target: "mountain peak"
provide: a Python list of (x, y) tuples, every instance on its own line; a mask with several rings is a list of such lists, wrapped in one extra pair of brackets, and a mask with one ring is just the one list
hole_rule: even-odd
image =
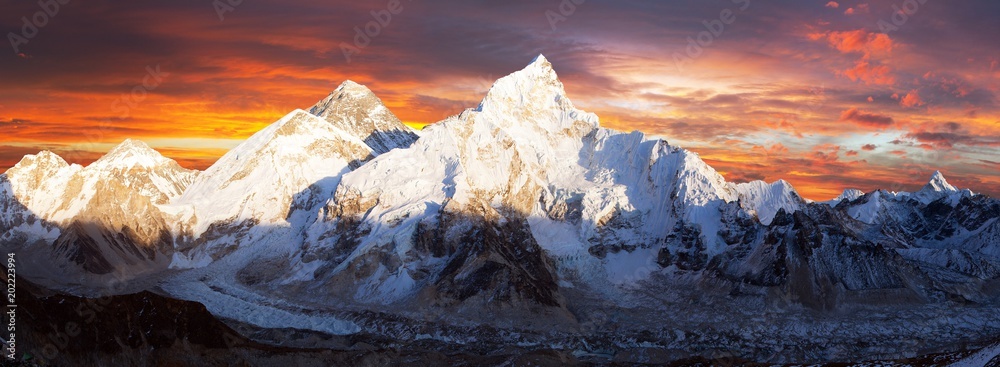
[(963, 196), (972, 196), (971, 191), (966, 190), (960, 193), (960, 190), (948, 183), (940, 171), (936, 171), (933, 175), (928, 183), (920, 190), (913, 195), (915, 199), (925, 204), (928, 204), (942, 198), (950, 198), (953, 205)]
[(16, 164), (8, 170), (8, 174), (29, 169), (43, 168), (44, 169), (52, 169), (56, 170), (69, 165), (62, 157), (50, 151), (42, 151), (34, 155), (26, 155)]
[(952, 192), (959, 191), (957, 188), (949, 184), (946, 180), (944, 176), (940, 171), (936, 171), (933, 175), (928, 183), (924, 189), (927, 190), (931, 190), (937, 192)]
[(374, 93), (370, 89), (363, 85), (355, 82), (351, 80), (345, 80), (341, 85), (336, 88), (332, 94), (344, 93), (357, 98), (375, 97)]
[(322, 118), (328, 119), (331, 114), (336, 114), (336, 105), (354, 104), (370, 106), (381, 105), (381, 100), (368, 88), (351, 80), (345, 80), (325, 98), (317, 103), (309, 109), (309, 113)]
[(143, 142), (135, 139), (126, 139), (101, 158), (94, 162), (91, 166), (98, 167), (129, 168), (136, 166), (145, 167), (149, 167), (158, 166), (172, 161), (163, 156), (157, 151), (153, 149)]
[(528, 65), (524, 68), (500, 79), (495, 82), (478, 108), (479, 111), (493, 111), (499, 113), (507, 113), (525, 109), (536, 110), (547, 107), (560, 107), (566, 110), (574, 109), (566, 96), (563, 84), (559, 79), (551, 64), (543, 55), (539, 55)]
[(543, 54), (540, 54), (534, 58), (529, 65), (534, 66), (552, 69), (552, 65), (551, 64)]
[(313, 115), (325, 120), (334, 126), (353, 135), (367, 144), (377, 153), (381, 154), (395, 148), (407, 147), (415, 141), (418, 136), (412, 129), (401, 122), (370, 89), (360, 84), (347, 80), (325, 98), (314, 105), (308, 112)]
[(865, 193), (858, 189), (846, 189), (842, 194), (835, 199), (837, 201), (853, 201), (865, 195)]

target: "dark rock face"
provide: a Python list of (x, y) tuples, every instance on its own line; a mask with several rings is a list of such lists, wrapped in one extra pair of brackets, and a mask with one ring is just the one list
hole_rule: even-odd
[(172, 249), (173, 239), (168, 231), (162, 230), (156, 238), (152, 239), (153, 243), (143, 245), (144, 240), (133, 230), (129, 227), (124, 227), (119, 231), (111, 230), (100, 224), (75, 222), (63, 230), (52, 246), (57, 254), (64, 254), (67, 258), (87, 271), (94, 274), (106, 274), (119, 270), (118, 267), (127, 264), (148, 263), (152, 264), (158, 260), (164, 260), (157, 257), (168, 258)]
[(508, 219), (505, 223), (499, 224), (481, 221), (459, 238), (451, 240), (448, 247), (457, 249), (434, 283), (439, 291), (459, 301), (463, 301), (475, 295), (481, 295), (486, 299), (498, 302), (506, 302), (514, 300), (524, 300), (534, 304), (556, 307), (562, 307), (562, 300), (559, 295), (557, 279), (554, 273), (554, 266), (532, 236), (525, 219), (513, 220)]
[[(702, 240), (700, 228), (680, 221), (675, 227), (673, 232), (667, 236), (666, 241), (667, 246), (662, 247), (657, 260), (660, 265), (666, 267), (671, 265), (675, 265), (682, 270), (693, 270), (695, 271), (704, 269), (708, 261), (708, 257), (705, 253), (706, 248)], [(668, 248), (677, 249), (672, 253)]]

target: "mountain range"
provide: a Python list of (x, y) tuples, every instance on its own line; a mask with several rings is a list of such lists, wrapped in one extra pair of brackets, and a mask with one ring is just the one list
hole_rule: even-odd
[[(917, 193), (849, 190), (832, 202), (803, 199), (787, 181), (731, 183), (693, 152), (639, 132), (623, 132), (601, 127), (598, 116), (574, 107), (550, 63), (541, 55), (523, 69), (498, 80), (478, 106), (417, 131), (406, 126), (366, 87), (347, 81), (309, 109), (293, 111), (232, 149), (205, 171), (188, 170), (137, 140), (127, 140), (87, 167), (69, 163), (50, 151), (27, 156), (0, 177), (0, 248), (18, 255), (18, 275), (51, 290), (85, 298), (149, 291), (170, 298), (201, 303), (217, 318), (247, 328), (250, 339), (272, 344), (327, 347), (312, 335), (365, 335), (389, 345), (423, 343), (439, 350), (484, 353), (509, 348), (569, 350), (578, 358), (629, 363), (650, 363), (726, 355), (761, 363), (809, 363), (896, 359), (988, 346), (1000, 336), (1000, 200), (953, 187), (939, 171)], [(273, 337), (274, 330), (299, 330), (298, 336)]]

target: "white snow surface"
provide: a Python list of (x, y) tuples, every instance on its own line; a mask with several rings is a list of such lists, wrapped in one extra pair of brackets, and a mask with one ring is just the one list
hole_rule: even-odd
[(797, 193), (794, 189), (791, 184), (783, 180), (779, 180), (771, 184), (768, 184), (762, 181), (756, 181), (745, 183), (736, 184), (735, 187), (740, 196), (740, 203), (749, 211), (755, 213), (763, 224), (769, 225), (779, 210), (782, 209), (788, 213), (792, 213), (800, 209), (805, 202)]
[(188, 209), (188, 215), (194, 218), (194, 235), (200, 235), (213, 223), (253, 220), (262, 225), (285, 225), (293, 200), (312, 185), (319, 185), (328, 190), (336, 185), (338, 176), (350, 170), (351, 162), (361, 162), (372, 154), (371, 148), (358, 138), (303, 110), (296, 110), (257, 133), (222, 157), (198, 177), (182, 195), (170, 204)]
[(822, 203), (832, 206), (835, 206), (841, 202), (850, 202), (858, 199), (865, 195), (865, 193), (858, 189), (846, 189), (843, 193), (836, 198)]
[(74, 219), (85, 209), (93, 205), (115, 205), (111, 203), (94, 202), (95, 195), (110, 189), (111, 185), (124, 187), (135, 194), (148, 198), (154, 204), (163, 204), (180, 195), (182, 191), (197, 175), (197, 171), (184, 169), (168, 158), (164, 157), (141, 141), (127, 139), (103, 157), (86, 167), (67, 164), (61, 157), (48, 151), (26, 156), (20, 162), (5, 173), (11, 183), (14, 197), (29, 210), (39, 217), (55, 223), (63, 223)]

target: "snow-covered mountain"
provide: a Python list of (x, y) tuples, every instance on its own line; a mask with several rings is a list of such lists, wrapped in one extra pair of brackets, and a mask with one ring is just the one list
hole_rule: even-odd
[(161, 271), (169, 265), (174, 243), (171, 228), (175, 220), (162, 206), (177, 197), (196, 178), (197, 172), (185, 169), (139, 141), (126, 140), (100, 159), (85, 167), (70, 165), (52, 152), (43, 152), (34, 156), (27, 156), (3, 175), (0, 199), (6, 207), (2, 241), (5, 249), (17, 251), (30, 274), (50, 281), (60, 282), (72, 277), (72, 285), (106, 281), (110, 279), (128, 279)]
[[(567, 345), (593, 352), (593, 342), (612, 349), (647, 348), (702, 351), (714, 342), (748, 350), (760, 349), (760, 333), (768, 334), (770, 344), (789, 348), (788, 356), (808, 356), (801, 340), (826, 335), (834, 324), (841, 332), (824, 336), (843, 346), (881, 336), (872, 348), (891, 355), (914, 346), (907, 324), (920, 329), (922, 348), (936, 348), (958, 339), (995, 336), (1000, 320), (980, 317), (996, 310), (1000, 288), (1000, 201), (950, 186), (939, 171), (918, 193), (849, 190), (835, 200), (818, 204), (802, 198), (787, 181), (730, 183), (692, 152), (637, 132), (621, 132), (601, 127), (598, 116), (574, 107), (549, 61), (540, 55), (525, 68), (498, 80), (477, 107), (416, 132), (402, 124), (370, 90), (348, 80), (307, 112), (298, 109), (249, 138), (204, 172), (186, 171), (138, 141), (127, 141), (87, 168), (71, 165), (49, 152), (27, 157), (0, 178), (0, 240), (4, 250), (27, 251), (32, 259), (64, 258), (60, 271), (46, 274), (47, 286), (73, 291), (77, 281), (58, 282), (60, 274), (117, 274), (117, 278), (157, 277), (157, 289), (178, 298), (202, 302), (215, 315), (266, 329), (294, 328), (332, 334), (366, 333), (408, 341), (431, 339), (446, 343)], [(902, 314), (877, 320), (849, 317), (835, 320), (814, 316), (877, 310), (894, 306)], [(504, 330), (485, 340), (461, 326), (470, 323)], [(442, 327), (431, 335), (415, 335), (410, 326), (428, 322)], [(851, 360), (872, 350), (829, 350), (830, 355)], [(771, 362), (802, 360), (760, 355), (754, 357)], [(926, 325), (930, 319), (949, 324), (947, 331)], [(720, 329), (704, 330), (706, 319)]]

